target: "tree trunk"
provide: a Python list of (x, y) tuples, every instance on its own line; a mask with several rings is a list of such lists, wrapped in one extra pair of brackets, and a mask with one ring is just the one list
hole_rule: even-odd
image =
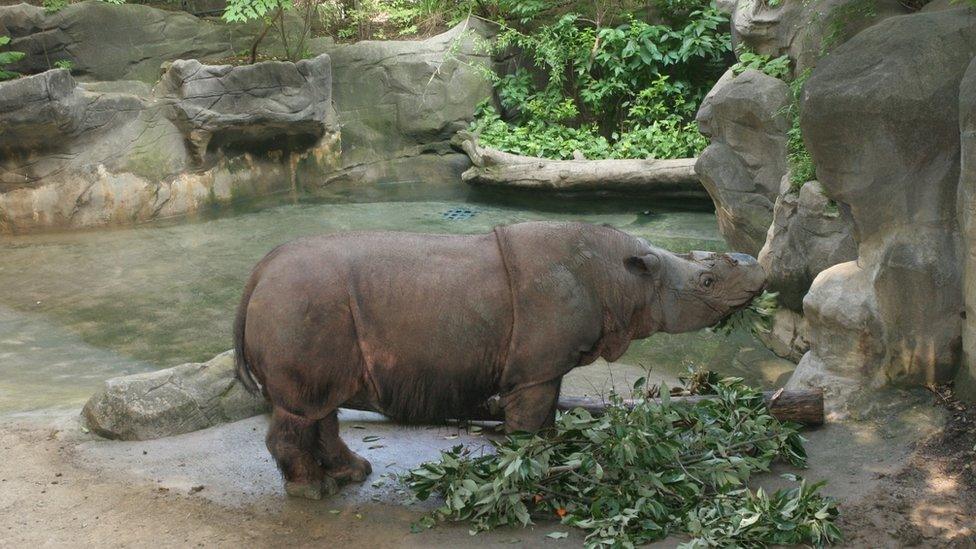
[(652, 159), (568, 160), (555, 160), (517, 155), (478, 145), (476, 136), (466, 132), (459, 132), (454, 141), (455, 146), (460, 147), (471, 159), (473, 166), (462, 174), (462, 179), (470, 184), (554, 190), (640, 190), (708, 198), (694, 170), (696, 158), (661, 160)]

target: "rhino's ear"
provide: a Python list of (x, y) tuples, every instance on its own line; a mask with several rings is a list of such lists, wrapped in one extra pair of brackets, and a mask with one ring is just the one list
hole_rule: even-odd
[(655, 275), (660, 269), (661, 263), (661, 259), (657, 254), (651, 253), (640, 256), (632, 256), (627, 258), (624, 262), (627, 269), (634, 274), (645, 275)]

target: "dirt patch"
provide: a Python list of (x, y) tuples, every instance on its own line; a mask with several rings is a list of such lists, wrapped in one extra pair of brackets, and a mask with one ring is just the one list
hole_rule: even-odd
[(917, 443), (906, 465), (895, 474), (879, 476), (880, 484), (853, 504), (842, 507), (839, 526), (845, 534), (846, 543), (855, 546), (886, 547), (936, 546), (954, 548), (976, 548), (976, 406), (967, 406), (955, 399), (950, 385), (931, 389), (934, 394), (934, 405), (946, 409), (946, 423), (943, 428)]
[[(106, 456), (104, 465), (94, 469), (84, 455), (86, 444), (120, 444), (77, 435), (64, 425), (43, 426), (34, 421), (0, 421), (0, 533), (0, 547), (191, 547), (338, 547), (351, 548), (402, 547), (461, 547), (466, 546), (511, 547), (518, 544), (581, 547), (583, 537), (555, 523), (544, 523), (528, 529), (504, 529), (472, 537), (466, 525), (446, 525), (412, 534), (410, 526), (422, 516), (425, 509), (415, 506), (344, 500), (308, 501), (275, 495), (250, 498), (241, 505), (217, 504), (210, 498), (226, 486), (202, 478), (194, 471), (193, 454), (187, 456), (185, 473), (171, 472), (175, 479), (156, 479), (155, 472), (138, 465), (122, 468), (112, 463), (127, 460), (124, 454)], [(251, 457), (246, 455), (235, 455), (218, 445), (211, 450), (233, 466)], [(555, 530), (570, 532), (569, 538), (558, 540), (547, 539), (545, 534)], [(150, 446), (149, 457), (157, 450)]]
[[(284, 498), (279, 478), (262, 444), (266, 419), (258, 417), (176, 437), (143, 442), (104, 441), (80, 432), (74, 411), (38, 419), (9, 417), (0, 421), (0, 537), (9, 546), (51, 545), (56, 546), (275, 546), (418, 547), (445, 547), (533, 545), (581, 547), (581, 532), (552, 522), (525, 529), (503, 529), (471, 537), (465, 524), (446, 524), (412, 535), (411, 526), (430, 506), (401, 501), (393, 484), (376, 474), (363, 485), (345, 487), (342, 497), (320, 502)], [(893, 404), (866, 420), (832, 424), (807, 432), (810, 469), (798, 472), (810, 480), (829, 479), (826, 492), (839, 501), (846, 547), (976, 547), (976, 488), (973, 471), (976, 407), (964, 407), (942, 388), (939, 398), (924, 394), (913, 400), (899, 394), (874, 399)], [(395, 461), (431, 459), (439, 445), (470, 443), (472, 437), (448, 428), (406, 429), (387, 423), (371, 423), (349, 416), (343, 422), (345, 440), (373, 460), (377, 474)], [(783, 484), (780, 467), (760, 481)], [(365, 448), (374, 433), (382, 437), (383, 448)], [(553, 540), (545, 536), (553, 530), (570, 533), (567, 539)], [(683, 540), (668, 539), (665, 547)], [(373, 487), (375, 482), (386, 482), (389, 486)]]

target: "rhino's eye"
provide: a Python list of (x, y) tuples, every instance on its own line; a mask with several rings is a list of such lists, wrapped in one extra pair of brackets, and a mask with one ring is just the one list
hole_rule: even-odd
[(714, 277), (706, 274), (701, 277), (700, 282), (703, 288), (709, 289), (713, 286), (714, 282)]

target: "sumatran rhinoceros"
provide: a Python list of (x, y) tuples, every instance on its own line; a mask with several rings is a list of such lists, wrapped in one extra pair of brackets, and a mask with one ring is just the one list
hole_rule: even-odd
[(552, 422), (563, 375), (600, 357), (613, 362), (625, 352), (631, 340), (647, 337), (656, 332), (687, 332), (710, 326), (751, 301), (764, 288), (765, 274), (750, 255), (696, 252), (676, 255), (611, 227), (577, 223), (532, 222), (499, 227), (487, 234), (463, 236), (379, 232), (347, 233), (299, 239), (276, 248), (257, 264), (244, 290), (234, 329), (237, 378), (252, 391), (260, 389), (274, 407), (266, 444), (282, 472), (288, 494), (314, 498), (335, 491), (338, 482), (363, 481), (371, 472), (370, 463), (350, 450), (338, 436), (337, 407), (356, 402), (407, 423), (464, 417), (496, 395), (500, 395), (506, 431), (536, 431)]

